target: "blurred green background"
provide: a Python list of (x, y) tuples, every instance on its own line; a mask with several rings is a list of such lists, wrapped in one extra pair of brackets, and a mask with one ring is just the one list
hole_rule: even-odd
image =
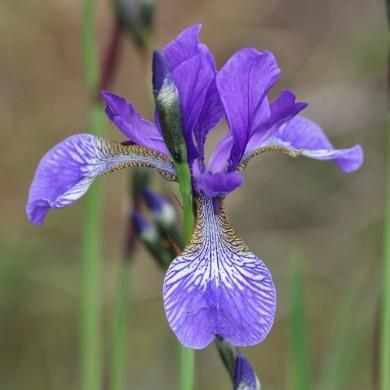
[[(245, 172), (245, 186), (228, 198), (227, 205), (231, 221), (252, 250), (268, 264), (274, 276), (278, 291), (279, 306), (273, 330), (263, 343), (243, 351), (251, 360), (266, 390), (291, 389), (291, 359), (288, 312), (292, 304), (291, 283), (291, 255), (298, 252), (302, 266), (313, 388), (324, 390), (373, 388), (374, 346), (373, 339), (380, 286), (384, 199), (384, 172), (386, 152), (386, 24), (382, 2), (359, 0), (289, 0), (194, 1), (160, 0), (157, 7), (156, 27), (159, 49), (187, 26), (199, 22), (203, 24), (202, 39), (215, 54), (219, 68), (238, 49), (248, 46), (274, 51), (283, 73), (274, 94), (282, 88), (292, 88), (299, 100), (311, 103), (305, 115), (321, 124), (337, 147), (347, 147), (360, 142), (365, 151), (365, 163), (361, 170), (351, 175), (342, 174), (334, 164), (270, 154), (254, 160)], [(0, 111), (1, 118), (0, 169), (0, 390), (76, 390), (79, 380), (80, 241), (83, 200), (68, 209), (52, 212), (41, 229), (29, 224), (24, 212), (29, 185), (40, 157), (53, 145), (70, 134), (86, 130), (87, 98), (84, 87), (80, 42), (80, 2), (65, 0), (2, 0), (0, 4)], [(131, 293), (127, 375), (128, 389), (172, 389), (176, 380), (176, 341), (165, 320), (161, 298), (162, 274), (140, 245), (135, 255)], [(104, 178), (104, 331), (107, 357), (117, 269), (122, 255), (128, 172), (121, 172)], [(133, 101), (146, 117), (152, 118), (152, 109), (145, 86), (143, 65), (131, 43), (126, 40), (117, 79), (111, 89)], [(197, 389), (226, 389), (231, 385), (214, 347), (197, 353)], [(100, 49), (107, 44), (112, 23), (109, 1), (98, 0), (97, 23)], [(109, 138), (122, 139), (112, 125), (107, 125)], [(162, 190), (168, 189), (156, 174), (153, 183)], [(211, 144), (221, 135), (222, 128), (213, 134)]]

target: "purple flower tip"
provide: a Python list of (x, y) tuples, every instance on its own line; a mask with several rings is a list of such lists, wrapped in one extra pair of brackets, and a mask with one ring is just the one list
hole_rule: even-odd
[(150, 232), (154, 228), (150, 224), (142, 214), (136, 211), (134, 211), (132, 215), (132, 217), (134, 225), (136, 232), (140, 235)]
[(233, 382), (234, 386), (234, 390), (260, 390), (260, 383), (256, 374), (251, 365), (249, 361), (246, 357), (239, 353), (237, 356), (236, 360), (235, 373)]
[(164, 207), (168, 204), (167, 200), (162, 196), (157, 194), (149, 189), (145, 189), (143, 193), (144, 197), (145, 200), (148, 207), (153, 213), (157, 213), (158, 214), (162, 212)]
[(158, 51), (154, 51), (153, 54), (153, 60), (152, 71), (153, 75), (152, 77), (153, 89), (155, 96), (159, 93), (163, 86), (164, 80), (170, 77), (168, 68), (166, 63), (163, 57)]

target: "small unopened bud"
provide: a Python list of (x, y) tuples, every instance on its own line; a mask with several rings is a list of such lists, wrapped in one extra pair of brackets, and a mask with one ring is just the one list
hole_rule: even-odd
[(114, 10), (121, 25), (129, 35), (137, 49), (144, 52), (150, 50), (150, 41), (154, 31), (155, 0), (114, 0)]
[(233, 390), (261, 390), (261, 386), (259, 380), (248, 359), (239, 352), (238, 348), (234, 346), (226, 340), (219, 336), (215, 341), (218, 351), (224, 365), (228, 372), (233, 383)]
[(153, 91), (156, 109), (164, 139), (168, 149), (176, 163), (187, 162), (187, 150), (185, 140), (183, 133), (181, 112), (179, 94), (176, 86), (171, 77), (164, 59), (156, 50), (153, 54)]
[(159, 240), (159, 236), (157, 231), (154, 227), (154, 226), (149, 223), (139, 212), (134, 211), (133, 214), (133, 220), (135, 228), (139, 236), (142, 240), (146, 242), (153, 243)]
[(164, 236), (173, 242), (178, 248), (183, 248), (183, 241), (181, 236), (177, 227), (177, 221), (175, 209), (173, 206), (166, 198), (147, 189), (145, 189), (144, 193), (144, 197), (146, 204), (148, 208), (151, 212), (156, 223), (158, 227), (161, 231)]
[(171, 262), (172, 258), (170, 254), (164, 247), (161, 242), (161, 238), (157, 229), (152, 225), (138, 212), (134, 211), (132, 216), (134, 224), (135, 229), (137, 232), (141, 241), (145, 246), (153, 257), (163, 268), (167, 268)]
[(164, 197), (146, 188), (143, 193), (145, 201), (149, 209), (152, 213), (156, 221), (164, 225), (168, 226), (173, 225), (177, 222), (175, 210), (172, 204)]
[(261, 390), (261, 385), (259, 380), (249, 361), (246, 357), (239, 353), (238, 354), (236, 359), (235, 372), (233, 382), (234, 386), (234, 390)]

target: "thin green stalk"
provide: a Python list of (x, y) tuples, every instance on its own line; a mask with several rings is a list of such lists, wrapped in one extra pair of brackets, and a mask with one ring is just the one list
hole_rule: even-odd
[(291, 383), (294, 390), (307, 390), (311, 389), (310, 366), (309, 348), (308, 335), (306, 327), (305, 312), (304, 295), (302, 271), (298, 257), (294, 255), (291, 260), (291, 298), (290, 321), (290, 341), (292, 357), (291, 359), (292, 365), (292, 371), (293, 379)]
[[(385, 214), (385, 245), (383, 265), (383, 290), (381, 302), (382, 302), (380, 325), (380, 340), (379, 373), (379, 390), (386, 390), (390, 389), (390, 137), (388, 133), (387, 158), (387, 202)], [(388, 29), (390, 26), (390, 1), (386, 0), (385, 6), (388, 25)], [(388, 53), (387, 68), (390, 69), (390, 46), (388, 46)], [(387, 84), (388, 100), (390, 97), (390, 78), (388, 78)], [(388, 72), (388, 77), (390, 77)]]
[[(388, 155), (389, 162), (388, 161), (387, 184), (387, 202), (385, 220), (385, 245), (383, 265), (383, 282), (382, 305), (380, 327), (380, 351), (379, 374), (379, 390), (386, 390), (390, 389), (390, 155)], [(390, 153), (390, 140), (389, 138), (388, 154)]]
[[(176, 169), (178, 178), (179, 188), (181, 194), (183, 205), (183, 235), (184, 245), (188, 244), (191, 238), (193, 227), (193, 213), (192, 194), (191, 177), (188, 164), (186, 163), (176, 163)], [(187, 348), (179, 344), (179, 368), (180, 376), (179, 378), (180, 390), (191, 390), (194, 388), (195, 372), (195, 352), (193, 349)]]
[(193, 229), (193, 211), (192, 196), (191, 175), (189, 167), (186, 161), (185, 163), (177, 163), (176, 168), (179, 186), (183, 204), (183, 236), (184, 244), (187, 245), (190, 241)]
[(125, 385), (125, 373), (126, 351), (126, 333), (127, 325), (129, 285), (131, 269), (131, 261), (126, 260), (121, 263), (118, 277), (116, 301), (115, 313), (113, 329), (110, 365), (110, 390), (123, 390)]
[[(81, 298), (82, 302), (81, 325), (81, 390), (97, 390), (101, 389), (102, 357), (101, 314), (101, 269), (102, 265), (101, 246), (101, 190), (98, 182), (90, 190), (85, 201), (85, 208), (82, 250), (82, 285)], [(81, 23), (82, 35), (82, 49), (85, 71), (85, 77), (86, 89), (90, 97), (94, 97), (99, 81), (99, 61), (97, 56), (96, 41), (94, 27), (94, 0), (82, 0), (82, 19)], [(91, 100), (89, 111), (89, 130), (100, 136), (103, 131), (104, 121), (104, 114), (101, 105)]]
[[(101, 386), (102, 358), (101, 311), (101, 276), (102, 272), (101, 239), (101, 230), (102, 226), (101, 215), (101, 189), (99, 183), (95, 183), (89, 191), (85, 200), (85, 205), (82, 258), (81, 260), (82, 268), (82, 289), (81, 293), (82, 297), (81, 330), (81, 390), (98, 390)], [(104, 119), (102, 107), (96, 105), (91, 107), (91, 118), (90, 122), (97, 133), (101, 133)]]

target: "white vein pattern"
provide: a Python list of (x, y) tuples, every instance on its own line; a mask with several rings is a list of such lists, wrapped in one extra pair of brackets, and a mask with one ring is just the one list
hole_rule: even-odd
[(250, 251), (228, 221), (221, 198), (213, 200), (203, 195), (198, 195), (195, 200), (197, 209), (197, 221), (191, 241), (180, 256), (173, 261), (166, 274), (164, 285), (164, 305), (169, 324), (183, 345), (194, 348), (204, 348), (218, 335), (239, 346), (255, 345), (265, 338), (272, 326), (276, 307), (276, 294), (271, 275), (264, 263)]
[(27, 213), (35, 223), (42, 223), (49, 208), (60, 208), (68, 206), (85, 194), (96, 177), (127, 167), (153, 167), (168, 180), (176, 180), (176, 172), (173, 162), (170, 157), (137, 145), (127, 146), (88, 134), (78, 134), (68, 138), (51, 149), (42, 159), (37, 169), (34, 180), (30, 189)]

